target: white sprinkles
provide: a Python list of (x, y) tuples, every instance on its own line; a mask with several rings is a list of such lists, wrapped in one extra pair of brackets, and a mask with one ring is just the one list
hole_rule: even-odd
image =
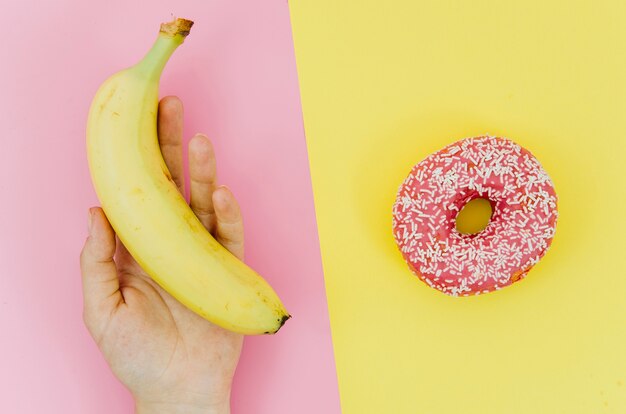
[[(557, 199), (553, 184), (544, 169), (530, 152), (508, 139), (499, 137), (482, 136), (463, 139), (431, 155), (414, 167), (399, 189), (393, 208), (393, 231), (396, 242), (404, 258), (416, 275), (430, 286), (451, 296), (469, 296), (498, 290), (524, 277), (546, 252), (554, 236), (557, 218)], [(490, 200), (494, 211), (491, 220), (483, 231), (475, 235), (465, 235), (458, 232), (455, 226), (456, 215), (466, 203), (479, 196)]]

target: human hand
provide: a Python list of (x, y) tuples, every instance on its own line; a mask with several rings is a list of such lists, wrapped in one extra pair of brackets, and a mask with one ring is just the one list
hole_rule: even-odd
[[(101, 208), (94, 207), (89, 210), (89, 235), (81, 253), (81, 269), (83, 281), (84, 309), (83, 313), (85, 324), (115, 375), (130, 391), (135, 399), (137, 413), (230, 413), (230, 389), (243, 341), (243, 336), (226, 330), (207, 321), (185, 307), (166, 292), (147, 275), (120, 242)], [(224, 186), (216, 187), (216, 168), (213, 147), (206, 136), (195, 135), (189, 145), (190, 206), (200, 220), (219, 242), (239, 258), (243, 259), (243, 224), (238, 204), (230, 190)], [(158, 121), (158, 135), (162, 153), (173, 179), (184, 195), (184, 183), (182, 149), (182, 103), (177, 97), (166, 97), (159, 102)]]

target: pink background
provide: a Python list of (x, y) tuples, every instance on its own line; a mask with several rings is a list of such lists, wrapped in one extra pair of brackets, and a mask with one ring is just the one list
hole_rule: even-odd
[(84, 130), (88, 106), (99, 84), (110, 74), (139, 60), (153, 42), (160, 22), (171, 20), (173, 15), (189, 18), (197, 22), (185, 44), (175, 53), (162, 78), (162, 95), (178, 94), (186, 105), (185, 132), (187, 139), (195, 132), (205, 132), (213, 139), (217, 154), (220, 182), (230, 186), (242, 205), (246, 231), (246, 261), (269, 279), (295, 317), (274, 337), (247, 337), (233, 392), (233, 413), (336, 413), (340, 412), (307, 158), (287, 2), (283, 0), (261, 1), (156, 1), (148, 2), (63, 0), (55, 2), (23, 0), (3, 4), (3, 38), (0, 44), (0, 115), (2, 119), (0, 161), (0, 413), (130, 413), (133, 401), (109, 370), (81, 322), (82, 303), (78, 257), (86, 235), (87, 207), (98, 204), (88, 174), (84, 144)]

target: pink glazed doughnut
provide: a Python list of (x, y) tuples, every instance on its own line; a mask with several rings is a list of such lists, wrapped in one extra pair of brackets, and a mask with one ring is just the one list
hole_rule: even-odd
[[(393, 235), (404, 259), (415, 274), (431, 287), (451, 296), (469, 296), (498, 290), (522, 279), (547, 251), (555, 234), (557, 218), (557, 198), (552, 181), (535, 157), (527, 150), (506, 138), (482, 136), (460, 140), (429, 156), (414, 167), (399, 189), (393, 208)], [(466, 203), (480, 197), (488, 199), (492, 207), (492, 215), (489, 223), (483, 231), (470, 235), (458, 233), (455, 224), (456, 216)]]

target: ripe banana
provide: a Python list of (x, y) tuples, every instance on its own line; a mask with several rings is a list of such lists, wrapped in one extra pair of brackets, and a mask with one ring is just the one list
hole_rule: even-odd
[(182, 44), (194, 22), (183, 19), (176, 19), (171, 22), (162, 24), (158, 37), (150, 50), (140, 62), (111, 76), (101, 86), (93, 99), (87, 122), (87, 149), (90, 172), (97, 195), (108, 218), (120, 239), (143, 269), (163, 288), (187, 307), (211, 322), (230, 330), (250, 335), (277, 332), (290, 316), (269, 284), (257, 273), (234, 256), (211, 236), (195, 215), (173, 181), (160, 151), (157, 134), (158, 89), (162, 70), (175, 49)]

